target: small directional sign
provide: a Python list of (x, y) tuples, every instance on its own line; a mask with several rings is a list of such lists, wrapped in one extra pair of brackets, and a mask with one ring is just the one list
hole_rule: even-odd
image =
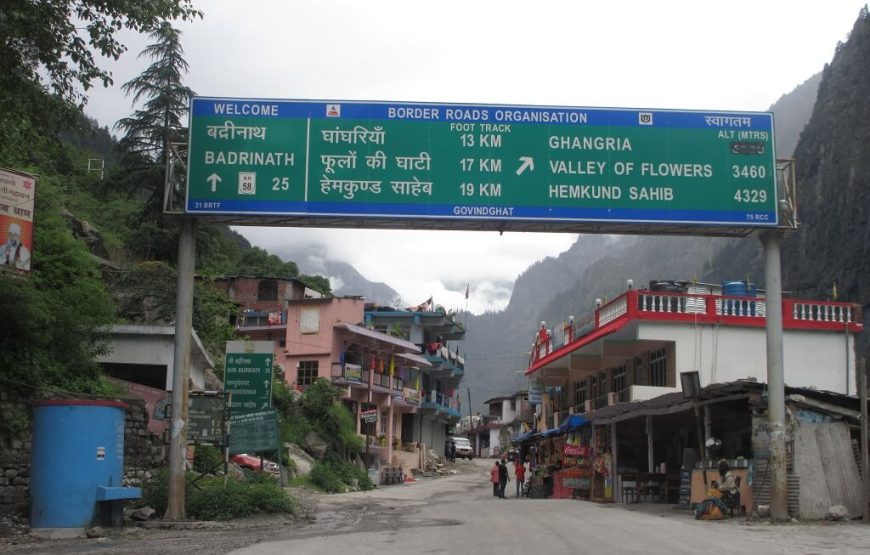
[(271, 400), (274, 360), (274, 341), (258, 341), (254, 342), (238, 341), (228, 341), (226, 346), (225, 375), (224, 383), (226, 392), (232, 393), (230, 405), (232, 414), (236, 414), (247, 411), (261, 410), (271, 407)]

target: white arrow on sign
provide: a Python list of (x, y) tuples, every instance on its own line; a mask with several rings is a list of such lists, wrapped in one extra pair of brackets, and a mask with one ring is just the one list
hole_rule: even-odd
[(217, 182), (218, 184), (221, 180), (221, 177), (214, 173), (207, 177), (207, 181), (210, 183), (212, 192), (216, 191)]
[(532, 157), (527, 156), (523, 156), (519, 158), (522, 163), (516, 171), (516, 175), (521, 175), (527, 168), (530, 171), (534, 171), (534, 161)]

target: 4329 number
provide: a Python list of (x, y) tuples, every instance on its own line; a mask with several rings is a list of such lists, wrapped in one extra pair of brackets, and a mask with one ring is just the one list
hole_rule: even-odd
[(733, 198), (739, 203), (764, 203), (767, 201), (768, 195), (766, 190), (748, 189), (738, 189)]

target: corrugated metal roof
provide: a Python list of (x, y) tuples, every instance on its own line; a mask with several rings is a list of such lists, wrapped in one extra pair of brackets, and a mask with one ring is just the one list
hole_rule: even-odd
[[(681, 412), (693, 409), (694, 400), (684, 398), (682, 391), (659, 396), (649, 400), (618, 403), (590, 412), (586, 416), (596, 424), (607, 424), (641, 416)], [(741, 380), (732, 382), (711, 384), (702, 388), (698, 401), (701, 405), (749, 397), (750, 393), (763, 393), (767, 384)], [(859, 408), (858, 398), (832, 392), (785, 386), (785, 394), (800, 394), (809, 398), (821, 400), (843, 407)]]
[(403, 358), (411, 362), (415, 365), (420, 367), (424, 367), (428, 368), (433, 366), (429, 361), (422, 357), (414, 354), (408, 353), (400, 353), (395, 356)]
[(416, 345), (408, 341), (357, 325), (344, 322), (334, 324), (334, 328), (344, 330), (354, 334), (363, 336), (381, 343), (389, 344), (395, 347), (399, 347), (411, 353), (421, 353), (420, 348)]

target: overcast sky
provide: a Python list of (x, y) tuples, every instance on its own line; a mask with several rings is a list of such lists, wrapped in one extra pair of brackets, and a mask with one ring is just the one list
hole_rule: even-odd
[[(180, 26), (190, 71), (187, 84), (201, 96), (301, 99), (382, 100), (609, 107), (738, 110), (762, 111), (831, 61), (837, 41), (845, 41), (865, 0), (792, 1), (579, 1), (387, 1), (215, 0), (197, 3), (206, 14), (203, 20)], [(449, 308), (465, 308), (465, 284), (470, 284), (469, 309), (476, 313), (505, 307), (513, 279), (534, 261), (565, 251), (575, 239), (575, 235), (465, 232), (418, 232), (239, 227), (239, 231), (255, 245), (276, 250), (290, 242), (323, 244), (325, 258), (348, 262), (370, 280), (387, 282), (410, 304), (429, 298)], [(130, 51), (118, 62), (111, 64), (116, 86), (91, 92), (87, 112), (108, 126), (132, 111), (119, 86), (139, 73), (149, 62), (135, 58), (148, 41), (131, 34), (123, 35)]]

